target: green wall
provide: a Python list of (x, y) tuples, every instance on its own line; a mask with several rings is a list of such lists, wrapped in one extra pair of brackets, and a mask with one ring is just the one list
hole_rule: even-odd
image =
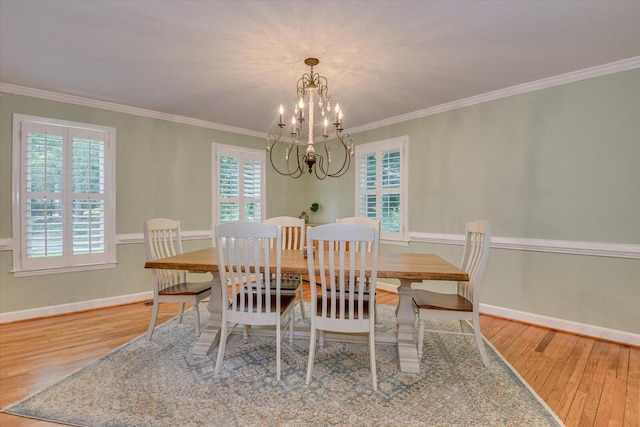
[[(640, 244), (640, 70), (636, 69), (492, 101), (361, 133), (356, 138), (359, 144), (408, 134), (410, 140), (409, 227), (411, 232), (463, 234), (465, 221), (486, 217), (491, 223), (493, 236), (585, 242)], [(640, 334), (640, 260), (492, 249), (483, 285), (482, 302), (500, 307)], [(436, 252), (452, 261), (460, 260), (461, 248), (412, 242), (407, 250)], [(350, 192), (343, 199), (352, 199), (354, 193)]]
[[(445, 112), (353, 135), (357, 144), (409, 135), (409, 226), (411, 233), (438, 233), (463, 234), (465, 222), (481, 217), (490, 220), (494, 237), (590, 242), (639, 244), (640, 238), (640, 69), (576, 82)], [(0, 238), (11, 238), (11, 114), (15, 112), (113, 126), (117, 128), (117, 234), (141, 233), (142, 220), (156, 216), (180, 217), (184, 230), (208, 230), (211, 226), (211, 142), (264, 148), (262, 139), (142, 117), (3, 93), (0, 98)], [(639, 334), (640, 330), (640, 260), (632, 259), (492, 249), (483, 286), (482, 303), (505, 308)], [(11, 275), (11, 251), (0, 251), (0, 313), (151, 290), (150, 273), (142, 268), (145, 253), (141, 244), (117, 245), (118, 267), (111, 270), (18, 278)], [(311, 222), (333, 222), (337, 217), (354, 215), (354, 169), (340, 179), (319, 181), (306, 175), (294, 181), (267, 169), (267, 216), (297, 215), (315, 201), (321, 209), (311, 216)], [(429, 251), (455, 262), (461, 257), (461, 246), (411, 242), (408, 247), (384, 246), (385, 251)], [(208, 245), (208, 241), (188, 242), (192, 248)]]
[[(12, 238), (11, 204), (12, 114), (17, 113), (116, 127), (116, 150), (116, 231), (118, 235), (142, 232), (142, 222), (149, 218), (156, 217), (180, 218), (184, 231), (211, 230), (212, 187), (211, 180), (212, 142), (258, 148), (264, 148), (264, 139), (167, 121), (6, 93), (0, 95), (0, 238)], [(12, 251), (0, 251), (0, 312), (8, 312), (144, 292), (152, 289), (151, 273), (143, 268), (145, 254), (143, 244), (117, 245), (117, 268), (84, 272), (15, 278), (12, 273)], [(291, 181), (282, 179), (277, 187), (271, 186), (267, 189), (267, 199), (274, 199), (274, 207), (289, 205), (281, 199), (292, 191), (288, 191)], [(209, 239), (197, 242), (187, 242), (186, 247), (196, 248), (211, 244)], [(269, 170), (267, 181), (279, 179)]]

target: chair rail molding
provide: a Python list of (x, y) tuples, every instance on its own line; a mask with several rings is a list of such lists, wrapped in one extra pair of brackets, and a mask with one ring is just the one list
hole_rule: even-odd
[[(196, 230), (192, 231), (181, 231), (182, 241), (194, 240), (209, 239), (213, 239), (213, 234), (211, 230)], [(131, 233), (129, 234), (118, 234), (116, 237), (116, 244), (144, 244), (144, 237), (143, 233)]]
[[(634, 259), (640, 259), (640, 244), (592, 242), (521, 238), (492, 236), (491, 243), (492, 248), (501, 249), (556, 253)], [(458, 245), (464, 245), (464, 237), (460, 234), (426, 233), (421, 232), (410, 232), (410, 242)], [(142, 233), (131, 233), (129, 234), (118, 234), (116, 238), (116, 244), (144, 244), (144, 237)], [(182, 231), (183, 240), (190, 240), (211, 239), (213, 235), (211, 230)], [(13, 249), (13, 238), (0, 238), (0, 251), (9, 251)]]
[(13, 244), (13, 239), (11, 238), (0, 238), (0, 251), (12, 250)]
[[(640, 244), (593, 242), (540, 239), (506, 237), (492, 236), (491, 241), (491, 247), (498, 249), (516, 250), (542, 252), (621, 258), (636, 259), (640, 259)], [(410, 235), (410, 242), (432, 243), (439, 244), (464, 245), (464, 236), (456, 234), (426, 233), (419, 232), (412, 232)]]

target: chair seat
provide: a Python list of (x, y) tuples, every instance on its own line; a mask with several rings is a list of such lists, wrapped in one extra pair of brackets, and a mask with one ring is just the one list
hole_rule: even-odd
[(447, 294), (423, 290), (414, 290), (414, 296), (413, 298), (414, 306), (420, 309), (443, 310), (449, 310), (465, 312), (473, 312), (473, 307), (472, 302), (465, 298), (457, 294)]
[[(280, 314), (284, 313), (288, 307), (293, 301), (295, 299), (295, 295), (281, 295), (280, 298), (281, 303), (280, 308)], [(253, 312), (257, 312), (258, 295), (252, 293), (251, 297), (253, 300)], [(275, 312), (276, 308), (276, 302), (277, 298), (276, 295), (271, 295), (271, 312)], [(249, 303), (249, 295), (245, 293), (245, 311), (248, 311)], [(236, 294), (236, 299), (238, 307), (241, 301), (242, 296), (240, 294)], [(263, 308), (265, 304), (265, 295), (261, 295)]]
[(183, 282), (170, 286), (159, 291), (159, 295), (197, 295), (212, 289), (211, 288), (211, 282)]
[[(363, 309), (364, 317), (367, 318), (369, 317), (369, 305), (370, 305), (368, 300), (364, 300), (363, 303)], [(319, 295), (317, 302), (317, 312), (320, 313), (322, 309), (322, 300), (320, 296)], [(356, 319), (358, 315), (358, 308), (357, 303), (354, 308), (354, 315)], [(332, 307), (332, 301), (328, 301), (328, 305), (327, 310), (329, 313)], [(339, 309), (339, 305), (337, 308), (336, 306), (336, 311), (340, 310)], [(349, 310), (345, 306), (345, 311)]]

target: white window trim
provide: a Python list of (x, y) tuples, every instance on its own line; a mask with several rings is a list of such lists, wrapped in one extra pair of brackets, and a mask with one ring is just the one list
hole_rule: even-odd
[[(381, 153), (388, 150), (395, 149), (400, 149), (401, 153), (401, 229), (399, 233), (381, 233), (381, 243), (396, 245), (407, 245), (409, 241), (408, 214), (409, 210), (408, 185), (408, 181), (409, 173), (408, 169), (409, 161), (409, 135), (357, 145), (355, 147), (355, 177), (355, 212), (360, 212), (360, 190), (358, 177), (360, 173), (360, 163), (359, 159), (360, 155), (367, 153)], [(378, 181), (381, 178), (377, 176)]]
[[(49, 118), (13, 113), (12, 145), (13, 154), (12, 165), (12, 199), (13, 265), (12, 273), (17, 277), (95, 270), (115, 267), (117, 263), (116, 256), (115, 209), (115, 170), (116, 128)], [(61, 267), (29, 269), (23, 268), (23, 252), (22, 233), (23, 219), (21, 213), (21, 204), (23, 193), (21, 176), (22, 170), (22, 139), (21, 131), (23, 122), (91, 130), (106, 133), (105, 168), (105, 185), (111, 190), (105, 196), (105, 241), (106, 261), (78, 264), (73, 264)]]
[(212, 233), (215, 247), (215, 229), (218, 224), (219, 212), (220, 208), (218, 195), (220, 194), (219, 181), (218, 158), (221, 155), (236, 155), (240, 157), (244, 154), (248, 154), (253, 157), (258, 157), (261, 163), (262, 176), (261, 183), (261, 210), (261, 218), (266, 218), (266, 154), (265, 150), (247, 148), (224, 144), (212, 143)]

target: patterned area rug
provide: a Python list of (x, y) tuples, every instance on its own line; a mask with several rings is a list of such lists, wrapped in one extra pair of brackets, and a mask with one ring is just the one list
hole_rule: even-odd
[[(378, 391), (371, 390), (367, 343), (325, 342), (324, 348), (317, 348), (313, 380), (308, 387), (305, 383), (309, 339), (296, 339), (291, 347), (284, 338), (282, 350), (282, 381), (275, 380), (275, 341), (273, 337), (253, 335), (245, 345), (240, 334), (233, 334), (229, 340), (220, 376), (213, 379), (216, 351), (204, 357), (189, 353), (194, 340), (192, 324), (171, 321), (157, 327), (151, 343), (141, 336), (48, 388), (4, 410), (11, 414), (79, 426), (302, 426), (556, 426), (562, 423), (491, 347), (487, 346), (490, 368), (483, 367), (472, 337), (428, 333), (425, 343), (420, 375), (399, 372), (395, 345), (377, 345)], [(394, 307), (379, 305), (377, 328), (382, 332), (394, 332)], [(439, 322), (432, 327), (448, 327), (459, 331), (459, 322)], [(298, 317), (296, 326), (309, 325)]]

